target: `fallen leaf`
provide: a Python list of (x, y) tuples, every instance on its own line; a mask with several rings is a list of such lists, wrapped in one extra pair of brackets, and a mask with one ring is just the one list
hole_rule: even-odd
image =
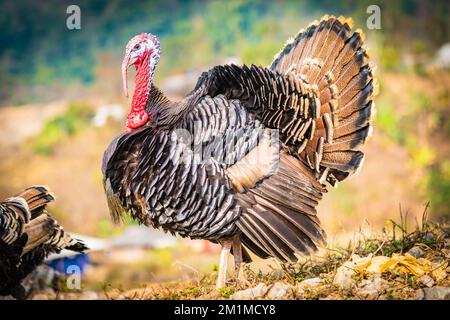
[(385, 272), (388, 268), (392, 266), (395, 263), (389, 257), (383, 256), (377, 256), (372, 259), (370, 266), (366, 269), (368, 273), (381, 273)]
[[(362, 258), (356, 255), (352, 256), (352, 269), (359, 273), (363, 273), (374, 274), (387, 272), (412, 274), (416, 276), (420, 277), (432, 271), (430, 260), (422, 258), (417, 259), (413, 256), (409, 254), (402, 255), (398, 254), (393, 254), (393, 257), (379, 256), (372, 257), (372, 255)], [(442, 271), (445, 272), (446, 265), (443, 269), (436, 270), (438, 278), (443, 276)]]
[(431, 274), (434, 279), (439, 282), (439, 281), (443, 280), (447, 277), (447, 273), (446, 271), (448, 263), (445, 263), (435, 268), (431, 271)]

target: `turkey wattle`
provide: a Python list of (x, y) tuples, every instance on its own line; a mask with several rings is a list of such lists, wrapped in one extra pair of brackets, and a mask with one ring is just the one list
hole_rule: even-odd
[(104, 185), (111, 214), (116, 222), (127, 211), (141, 223), (185, 237), (210, 240), (222, 244), (222, 249), (217, 286), (222, 287), (226, 281), (227, 255), (231, 251), (235, 259), (236, 277), (239, 273), (241, 263), (252, 260), (246, 249), (263, 258), (275, 257), (282, 261), (297, 261), (297, 253), (307, 254), (317, 249), (316, 244), (325, 244), (325, 235), (316, 216), (316, 207), (326, 189), (325, 181), (333, 185), (356, 172), (363, 162), (364, 154), (359, 150), (370, 133), (370, 122), (374, 109), (373, 97), (375, 84), (360, 31), (351, 32), (351, 19), (324, 16), (288, 42), (269, 67), (225, 65), (215, 67), (201, 75), (194, 90), (179, 102), (170, 101), (151, 81), (160, 56), (160, 45), (155, 36), (146, 33), (133, 37), (128, 44), (122, 68), (125, 93), (127, 94), (127, 68), (134, 64), (136, 68), (136, 83), (125, 132), (116, 137), (105, 152), (103, 164)]
[(81, 241), (70, 237), (56, 221), (46, 211), (47, 204), (55, 199), (44, 186), (34, 186), (27, 189), (17, 196), (0, 202), (0, 295), (7, 295), (11, 294), (19, 298), (23, 298), (24, 290), (21, 286), (21, 281), (40, 264), (51, 253), (57, 253), (64, 249), (80, 252), (88, 249)]

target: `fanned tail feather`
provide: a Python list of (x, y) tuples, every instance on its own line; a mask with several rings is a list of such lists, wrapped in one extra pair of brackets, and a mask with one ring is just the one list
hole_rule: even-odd
[(351, 31), (353, 23), (351, 19), (341, 17), (325, 16), (319, 21), (315, 21), (305, 30), (301, 30), (293, 40), (289, 41), (276, 57), (271, 66), (272, 70), (285, 74), (293, 73), (298, 77), (318, 95), (320, 102), (320, 115), (315, 121), (315, 132), (302, 151), (299, 156), (311, 169), (315, 170), (317, 177), (334, 185), (337, 181), (341, 181), (357, 171), (363, 163), (364, 155), (359, 149), (371, 133), (370, 123), (375, 110), (373, 98), (376, 93), (376, 84), (373, 74), (373, 68), (368, 61), (368, 54), (363, 44), (364, 36), (361, 30)]
[(18, 197), (26, 201), (31, 215), (31, 219), (24, 227), (24, 231), (27, 235), (27, 241), (22, 253), (25, 254), (38, 247), (44, 245), (51, 251), (57, 252), (64, 249), (81, 252), (87, 249), (83, 242), (73, 238), (63, 230), (56, 220), (49, 215), (46, 211), (46, 206), (55, 199), (47, 187), (43, 186), (33, 186), (24, 190)]
[(47, 204), (55, 200), (54, 196), (50, 192), (47, 187), (43, 186), (33, 186), (28, 188), (18, 195), (18, 196), (23, 198), (27, 203), (31, 214), (31, 218), (35, 217), (42, 213), (46, 209)]

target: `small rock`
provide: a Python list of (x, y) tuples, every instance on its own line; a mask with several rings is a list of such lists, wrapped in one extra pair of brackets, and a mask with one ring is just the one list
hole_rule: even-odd
[(319, 277), (315, 277), (317, 278), (313, 278), (307, 279), (297, 284), (297, 287), (296, 285), (297, 290), (302, 291), (306, 288), (311, 287), (311, 288), (316, 287), (320, 285), (322, 281)]
[(287, 273), (283, 270), (276, 270), (277, 271), (274, 271), (272, 276), (274, 277), (272, 278), (279, 280), (277, 279), (282, 279), (286, 274)]
[(93, 291), (83, 291), (79, 296), (79, 300), (99, 300), (99, 296), (97, 292)]
[(437, 256), (435, 257), (430, 261), (435, 264), (440, 264), (444, 262), (445, 260), (445, 258), (440, 256)]
[(284, 284), (280, 282), (276, 282), (271, 286), (269, 290), (265, 296), (265, 298), (269, 299), (274, 300), (282, 299), (288, 292), (288, 291), (292, 290), (293, 286), (291, 285)]
[(92, 291), (84, 291), (82, 292), (74, 292), (64, 293), (59, 297), (58, 298), (62, 300), (98, 300), (99, 298), (98, 294), (96, 292)]
[(209, 293), (196, 298), (193, 299), (195, 300), (218, 300), (222, 298), (222, 293), (216, 290), (214, 290)]
[(448, 287), (434, 287), (432, 288), (428, 288), (420, 289), (416, 291), (416, 299), (419, 300), (450, 300), (450, 288)]
[(407, 253), (416, 258), (417, 259), (423, 256), (424, 256), (425, 252), (419, 247), (414, 247), (410, 249)]
[(431, 266), (432, 268), (431, 275), (434, 279), (435, 281), (439, 282), (447, 278), (447, 274), (450, 270), (447, 266), (449, 264), (446, 262), (442, 262), (444, 263), (432, 263)]
[(435, 238), (433, 234), (434, 233), (429, 232), (425, 234), (424, 238), (425, 240), (430, 242), (434, 241), (434, 237)]
[(434, 285), (434, 280), (428, 275), (424, 275), (419, 278), (418, 277), (419, 282), (420, 282), (424, 285), (430, 288), (431, 287)]
[(361, 281), (357, 290), (357, 294), (363, 296), (368, 299), (377, 299), (380, 295), (380, 293), (384, 288), (387, 282), (383, 279), (382, 278), (380, 274), (377, 274), (366, 280)]
[[(441, 250), (444, 255), (447, 259), (450, 259), (450, 249), (447, 249), (445, 248)], [(450, 248), (450, 242), (449, 240), (448, 245)]]
[(45, 289), (40, 291), (32, 296), (32, 300), (55, 300), (57, 295), (56, 295), (55, 291), (51, 288), (47, 288)]
[(351, 277), (355, 274), (355, 271), (352, 269), (354, 265), (355, 264), (351, 261), (346, 261), (342, 266), (338, 268), (335, 276), (333, 282), (333, 284), (345, 289), (349, 289), (350, 288), (356, 284), (356, 280)]
[(267, 292), (269, 288), (263, 283), (260, 283), (255, 287), (235, 292), (231, 297), (232, 300), (244, 300), (260, 298), (264, 296)]
[(49, 296), (43, 293), (37, 293), (39, 294), (35, 294), (32, 298), (32, 300), (51, 300)]
[(325, 297), (321, 298), (318, 299), (320, 300), (343, 300), (342, 296), (336, 293), (331, 293), (331, 294)]

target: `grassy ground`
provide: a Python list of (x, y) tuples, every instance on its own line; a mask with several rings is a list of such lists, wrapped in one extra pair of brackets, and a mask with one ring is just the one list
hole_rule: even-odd
[[(95, 297), (102, 299), (131, 299), (135, 300), (150, 299), (229, 299), (237, 292), (264, 284), (269, 289), (275, 284), (288, 287), (281, 299), (416, 299), (419, 289), (430, 287), (450, 287), (449, 271), (450, 249), (450, 225), (446, 223), (437, 223), (426, 220), (426, 210), (423, 222), (412, 231), (407, 230), (406, 217), (402, 216), (399, 222), (390, 220), (379, 234), (370, 236), (360, 234), (345, 247), (323, 248), (314, 256), (303, 258), (296, 264), (277, 264), (270, 260), (253, 263), (243, 267), (244, 277), (236, 282), (231, 276), (226, 287), (216, 291), (214, 284), (218, 269), (213, 262), (219, 258), (217, 253), (205, 254), (197, 253), (186, 247), (153, 251), (142, 260), (130, 265), (117, 263), (109, 265), (102, 278), (99, 268), (83, 279), (83, 291), (77, 292), (62, 290), (57, 294), (44, 295), (40, 294), (34, 298), (65, 299), (73, 299), (86, 298), (85, 292), (95, 292)], [(356, 271), (351, 276), (351, 285), (345, 287), (336, 282), (337, 274), (352, 260), (371, 259), (375, 260), (381, 256), (385, 259), (408, 256), (416, 265), (389, 269), (374, 275), (363, 268), (355, 266)], [(313, 286), (305, 285), (307, 279), (315, 279), (319, 284)], [(369, 287), (377, 281), (378, 288), (373, 293)], [(410, 253), (416, 254), (420, 253), (417, 259), (410, 257)], [(257, 298), (268, 299), (271, 297), (263, 294)], [(432, 285), (423, 280), (432, 279)], [(200, 266), (196, 270), (189, 265)], [(423, 275), (416, 273), (423, 271)], [(176, 269), (178, 274), (174, 275)]]
[[(351, 243), (346, 247), (323, 250), (322, 254), (311, 258), (307, 258), (296, 264), (283, 264), (281, 270), (275, 270), (265, 273), (250, 267), (243, 269), (247, 280), (236, 283), (231, 280), (228, 286), (218, 291), (214, 289), (215, 272), (193, 280), (174, 283), (153, 284), (142, 288), (125, 291), (111, 290), (107, 292), (107, 298), (115, 299), (228, 299), (234, 292), (257, 286), (260, 282), (269, 285), (278, 282), (294, 286), (283, 298), (289, 299), (415, 299), (417, 289), (428, 287), (419, 281), (419, 277), (407, 272), (383, 272), (381, 276), (383, 286), (377, 295), (368, 297), (360, 288), (363, 283), (369, 281), (371, 276), (366, 273), (357, 273), (352, 276), (356, 284), (348, 288), (342, 288), (333, 281), (339, 267), (356, 254), (360, 257), (375, 256), (381, 255), (391, 257), (396, 254), (403, 255), (413, 248), (419, 248), (424, 251), (421, 259), (425, 259), (431, 262), (433, 270), (441, 268), (447, 273), (450, 256), (450, 229), (448, 224), (436, 224), (428, 221), (412, 232), (408, 232), (405, 228), (405, 224), (391, 221), (389, 230), (385, 229), (378, 237), (370, 238), (361, 238), (355, 243)], [(321, 278), (321, 284), (316, 287), (301, 287), (300, 283), (305, 279)], [(444, 279), (434, 280), (434, 286), (450, 287), (450, 280), (447, 275)]]

